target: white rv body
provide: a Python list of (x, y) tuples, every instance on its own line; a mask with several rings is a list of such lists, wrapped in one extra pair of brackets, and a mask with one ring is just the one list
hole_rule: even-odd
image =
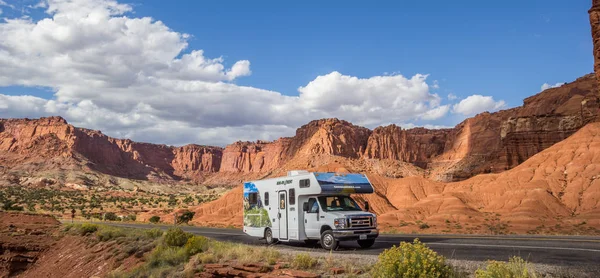
[[(358, 240), (359, 244), (374, 240), (378, 235), (375, 215), (361, 210), (349, 196), (358, 193), (373, 193), (373, 188), (366, 176), (359, 174), (316, 173), (304, 171), (290, 171), (287, 176), (248, 182), (244, 182), (244, 226), (243, 231), (248, 235), (259, 238), (264, 238), (268, 230), (273, 238), (280, 241), (316, 241), (323, 240), (322, 235), (326, 230), (330, 230), (335, 239), (336, 243), (343, 240)], [(325, 240), (328, 243), (331, 237), (326, 235)], [(344, 202), (345, 206), (338, 203)]]

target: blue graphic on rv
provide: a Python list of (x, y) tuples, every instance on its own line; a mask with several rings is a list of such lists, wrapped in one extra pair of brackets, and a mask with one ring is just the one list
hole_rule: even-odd
[(263, 206), (259, 191), (254, 183), (248, 182), (244, 184), (244, 199), (243, 203), (244, 209), (244, 226), (253, 227), (271, 227), (271, 222), (269, 219), (268, 212)]
[(323, 193), (373, 193), (373, 190), (372, 186), (365, 175), (361, 174), (353, 173), (344, 174), (328, 173), (315, 173), (315, 176), (321, 187)]

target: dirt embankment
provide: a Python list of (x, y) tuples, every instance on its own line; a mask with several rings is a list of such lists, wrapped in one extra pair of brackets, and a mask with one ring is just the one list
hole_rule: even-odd
[(140, 260), (132, 254), (126, 256), (119, 257), (118, 246), (113, 242), (101, 242), (90, 240), (85, 237), (66, 235), (60, 231), (60, 222), (51, 216), (43, 215), (0, 211), (0, 278), (11, 277), (101, 277), (118, 267), (128, 269), (138, 264)]
[(8, 212), (0, 212), (0, 277), (7, 277), (16, 275), (24, 271), (37, 261), (40, 256), (54, 245), (58, 239), (57, 228), (60, 224), (57, 220), (51, 217), (42, 215), (20, 213)]

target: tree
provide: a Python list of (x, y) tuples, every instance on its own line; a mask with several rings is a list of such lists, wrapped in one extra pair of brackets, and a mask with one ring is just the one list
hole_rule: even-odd
[(150, 222), (155, 224), (159, 222), (160, 222), (160, 217), (158, 216), (152, 216), (149, 220)]
[(177, 222), (180, 223), (186, 223), (186, 224), (194, 218), (192, 217), (196, 214), (195, 213), (188, 210), (184, 210), (181, 214), (181, 215), (177, 217)]

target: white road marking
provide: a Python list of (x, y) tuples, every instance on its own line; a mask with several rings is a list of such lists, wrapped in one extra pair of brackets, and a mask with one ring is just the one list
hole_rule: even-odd
[[(560, 250), (581, 251), (596, 252), (600, 252), (600, 250), (594, 249), (575, 248), (559, 247), (551, 247), (529, 246), (525, 246), (503, 245), (496, 245), (476, 244), (472, 244), (450, 243), (423, 243), (426, 245), (441, 245), (458, 246), (481, 247), (503, 248), (526, 249), (533, 249)], [(398, 242), (392, 241), (375, 241), (377, 242), (396, 243)]]

